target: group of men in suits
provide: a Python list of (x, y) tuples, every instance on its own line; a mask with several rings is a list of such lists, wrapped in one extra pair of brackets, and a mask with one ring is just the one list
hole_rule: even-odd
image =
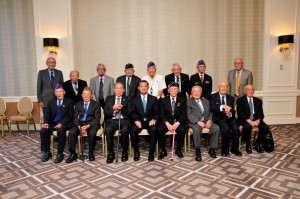
[[(122, 161), (128, 160), (128, 150), (129, 133), (134, 151), (134, 160), (138, 161), (140, 157), (138, 138), (138, 134), (143, 128), (148, 130), (150, 141), (148, 161), (153, 161), (155, 146), (157, 139), (161, 150), (158, 158), (163, 159), (167, 154), (165, 143), (165, 131), (176, 132), (177, 144), (175, 152), (179, 158), (183, 157), (181, 149), (187, 127), (192, 128), (197, 161), (201, 161), (200, 141), (202, 129), (209, 128), (211, 133), (211, 140), (209, 154), (212, 158), (216, 158), (216, 151), (218, 147), (218, 138), (220, 133), (222, 137), (222, 146), (221, 155), (227, 157), (229, 153), (230, 141), (232, 141), (230, 152), (238, 156), (243, 155), (239, 150), (239, 135), (238, 124), (243, 126), (243, 133), (246, 143), (246, 153), (252, 153), (252, 147), (250, 142), (251, 128), (257, 126), (262, 129), (258, 137), (256, 146), (257, 152), (262, 152), (261, 140), (268, 127), (263, 121), (262, 101), (252, 96), (254, 92), (252, 73), (243, 67), (243, 61), (240, 57), (234, 60), (235, 70), (229, 71), (227, 81), (221, 81), (219, 85), (219, 92), (212, 94), (212, 77), (205, 73), (206, 65), (204, 61), (200, 60), (197, 65), (198, 72), (189, 79), (188, 75), (181, 72), (182, 68), (179, 64), (173, 64), (172, 73), (163, 78), (163, 76), (156, 74), (156, 66), (154, 62), (149, 62), (147, 66), (148, 74), (141, 79), (134, 75), (134, 66), (130, 63), (125, 66), (125, 75), (118, 77), (115, 85), (113, 78), (106, 75), (106, 66), (98, 63), (97, 70), (98, 75), (90, 79), (90, 89), (85, 80), (79, 80), (79, 71), (71, 71), (69, 80), (64, 83), (61, 71), (55, 69), (56, 63), (55, 58), (49, 57), (46, 63), (49, 68), (39, 71), (37, 85), (39, 106), (44, 108), (44, 125), (41, 131), (42, 149), (45, 153), (42, 157), (42, 161), (48, 161), (52, 155), (49, 151), (48, 139), (52, 130), (58, 130), (58, 136), (59, 144), (57, 157), (55, 163), (62, 162), (64, 145), (66, 139), (65, 132), (69, 129), (69, 148), (72, 155), (65, 161), (69, 163), (74, 161), (78, 158), (75, 149), (77, 135), (81, 132), (88, 132), (89, 148), (89, 161), (95, 160), (93, 152), (96, 142), (96, 133), (99, 127), (100, 113), (100, 106), (104, 109), (106, 125), (106, 133), (109, 153), (107, 157), (107, 163), (111, 163), (115, 160), (114, 145), (114, 134), (116, 130), (121, 129)], [(64, 118), (74, 114), (72, 123), (76, 126), (71, 127), (66, 124)], [(75, 112), (65, 111), (66, 107), (75, 105)], [(61, 114), (62, 123), (55, 118), (57, 113)], [(253, 99), (252, 109), (248, 107), (249, 98)], [(237, 100), (238, 120), (236, 120), (235, 101)], [(71, 102), (71, 103), (61, 105), (59, 95), (64, 103)], [(59, 87), (55, 89), (57, 83)], [(163, 93), (165, 97), (161, 99)]]

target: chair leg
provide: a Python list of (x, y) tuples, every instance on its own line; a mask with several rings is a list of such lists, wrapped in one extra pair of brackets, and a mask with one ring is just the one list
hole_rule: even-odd
[(186, 136), (185, 134), (184, 141), (184, 152), (186, 155), (186, 146), (187, 148), (186, 143)]
[(19, 131), (20, 131), (19, 124), (18, 126), (18, 121), (16, 121), (17, 126), (18, 130)]
[(4, 135), (4, 127), (3, 120), (1, 120), (2, 133), (2, 138)]
[(254, 147), (255, 141), (256, 143), (256, 139), (258, 132), (257, 131), (254, 131), (253, 143), (252, 143)]
[(29, 129), (29, 120), (27, 120), (27, 132), (28, 136), (30, 136)]
[(158, 149), (158, 141), (156, 144), (156, 150), (157, 156), (159, 152)]
[(55, 136), (51, 135), (50, 142), (51, 150), (52, 156), (54, 159), (54, 137)]
[(131, 145), (130, 134), (129, 137), (129, 152), (130, 156), (132, 153), (132, 149)]
[(82, 148), (80, 141), (80, 136), (78, 136), (78, 142), (77, 140), (78, 148), (78, 153), (82, 152), (81, 151), (81, 146)]
[(190, 132), (188, 132), (187, 136), (188, 134), (188, 153), (190, 153)]
[(7, 122), (9, 123), (9, 133), (11, 137), (11, 121)]

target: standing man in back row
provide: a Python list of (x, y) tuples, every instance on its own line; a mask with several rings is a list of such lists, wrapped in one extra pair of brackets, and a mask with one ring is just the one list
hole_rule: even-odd
[(115, 94), (114, 93), (114, 78), (105, 75), (106, 69), (105, 65), (101, 63), (97, 65), (97, 68), (98, 76), (94, 77), (90, 79), (90, 86), (91, 88), (94, 92), (93, 98), (94, 100), (99, 102), (100, 106), (104, 109), (105, 100), (107, 96)]
[(80, 101), (83, 101), (82, 97), (82, 93), (84, 88), (87, 87), (87, 82), (83, 80), (79, 79), (79, 72), (76, 70), (74, 70), (70, 72), (70, 80), (67, 81), (63, 83), (63, 87), (66, 93), (65, 96), (68, 98), (72, 99), (74, 103), (75, 104)]
[(244, 69), (244, 63), (242, 58), (236, 58), (234, 61), (234, 67), (236, 68), (228, 72), (227, 81), (229, 85), (230, 91), (229, 89), (229, 94), (235, 98), (235, 100), (243, 96), (244, 96), (244, 89), (246, 85), (253, 85), (253, 79), (252, 72), (248, 70)]
[(206, 99), (210, 100), (210, 96), (212, 92), (212, 86), (213, 82), (211, 76), (205, 73), (206, 69), (206, 65), (204, 61), (204, 60), (200, 59), (202, 60), (198, 61), (197, 67), (198, 71), (197, 73), (191, 76), (190, 81), (190, 88), (189, 93), (191, 94), (192, 87), (196, 85), (201, 87), (202, 89), (202, 97), (206, 98)]

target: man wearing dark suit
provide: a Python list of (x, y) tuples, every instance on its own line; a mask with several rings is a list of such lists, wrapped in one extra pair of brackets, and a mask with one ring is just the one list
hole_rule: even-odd
[(236, 58), (234, 61), (234, 67), (236, 68), (228, 72), (227, 81), (229, 85), (230, 88), (229, 93), (232, 96), (236, 99), (241, 97), (244, 96), (244, 89), (246, 85), (253, 85), (253, 79), (252, 72), (248, 70), (244, 69), (244, 65), (243, 60), (242, 58)]
[(233, 97), (227, 94), (228, 90), (228, 85), (226, 81), (221, 81), (218, 87), (220, 91), (211, 95), (210, 102), (210, 107), (213, 114), (213, 122), (217, 124), (220, 128), (222, 139), (222, 148), (221, 155), (225, 157), (229, 155), (230, 138), (232, 138), (231, 152), (237, 156), (242, 156), (242, 154), (239, 150), (239, 131), (237, 123), (235, 118), (234, 99)]
[(96, 101), (92, 100), (93, 96), (93, 91), (90, 87), (85, 87), (82, 94), (83, 100), (75, 104), (74, 122), (74, 126), (69, 132), (69, 149), (71, 154), (66, 161), (66, 163), (70, 163), (77, 160), (77, 155), (75, 151), (77, 142), (77, 138), (80, 132), (87, 132), (88, 141), (89, 145), (89, 153), (88, 155), (89, 161), (94, 161), (95, 157), (93, 151), (95, 147), (97, 138), (96, 139), (96, 134), (100, 126), (100, 104)]
[(107, 96), (115, 94), (114, 93), (114, 78), (105, 75), (106, 72), (106, 68), (104, 64), (100, 63), (97, 67), (98, 76), (94, 77), (90, 79), (90, 86), (91, 88), (94, 92), (93, 98), (94, 100), (99, 102), (101, 107), (104, 109), (105, 100)]
[(149, 88), (149, 84), (146, 80), (142, 80), (139, 85), (138, 89), (139, 89), (140, 94), (133, 97), (131, 101), (131, 118), (134, 123), (131, 129), (130, 134), (131, 141), (134, 151), (134, 161), (139, 161), (140, 157), (138, 138), (138, 133), (142, 131), (142, 129), (147, 129), (149, 134), (150, 139), (150, 143), (148, 161), (154, 161), (154, 152), (157, 139), (156, 140), (157, 128), (156, 122), (159, 120), (158, 105), (157, 98), (147, 93)]
[[(166, 76), (165, 75), (165, 79), (166, 85), (168, 85), (172, 82), (176, 82), (179, 86), (179, 91), (178, 95), (186, 99), (187, 98), (186, 94), (187, 95), (189, 87), (189, 77), (187, 74), (181, 73), (182, 68), (181, 67), (178, 63), (174, 63), (176, 64), (173, 64), (172, 73)], [(169, 89), (164, 89), (164, 95), (167, 96), (169, 95), (168, 90)]]
[(140, 78), (134, 75), (134, 67), (131, 63), (127, 63), (125, 67), (125, 75), (121, 76), (117, 78), (116, 82), (119, 82), (123, 84), (125, 89), (125, 95), (131, 98), (139, 93), (138, 89), (139, 83), (141, 80)]
[(202, 160), (201, 156), (200, 145), (202, 130), (203, 128), (207, 128), (210, 129), (211, 136), (209, 153), (210, 157), (215, 158), (216, 158), (216, 150), (218, 147), (218, 139), (220, 131), (220, 129), (218, 125), (212, 122), (212, 118), (213, 114), (210, 110), (210, 104), (208, 100), (204, 98), (201, 98), (202, 93), (202, 89), (200, 86), (196, 85), (192, 87), (192, 91), (191, 92), (192, 98), (188, 99), (187, 102), (187, 118), (189, 123), (189, 127), (192, 128), (193, 132), (194, 145), (196, 149), (196, 156), (195, 160), (197, 161), (201, 161)]
[(57, 85), (55, 89), (55, 94), (56, 98), (50, 100), (48, 104), (48, 108), (44, 117), (44, 123), (40, 132), (41, 142), (41, 150), (44, 151), (44, 155), (42, 157), (42, 162), (48, 161), (52, 156), (50, 149), (50, 139), (53, 131), (57, 131), (58, 145), (58, 152), (56, 158), (54, 162), (59, 164), (64, 158), (63, 152), (65, 147), (66, 139), (66, 131), (73, 127), (74, 104), (71, 99), (64, 97), (65, 92), (61, 85)]
[(73, 100), (74, 104), (75, 104), (78, 102), (83, 100), (81, 96), (84, 88), (87, 87), (87, 82), (83, 80), (79, 79), (79, 72), (76, 70), (74, 70), (70, 72), (70, 80), (67, 81), (63, 83), (63, 87), (66, 92), (66, 94), (65, 96)]
[(44, 115), (49, 101), (54, 98), (54, 92), (56, 84), (58, 84), (62, 85), (64, 81), (62, 72), (59, 70), (55, 69), (56, 65), (56, 61), (53, 57), (49, 57), (46, 62), (48, 68), (43, 70), (40, 70), (38, 74), (37, 83), (37, 96), (39, 104), (39, 106), (43, 109)]
[(178, 95), (179, 93), (179, 85), (175, 82), (169, 83), (168, 90), (169, 96), (161, 99), (159, 102), (160, 112), (160, 120), (157, 137), (158, 137), (158, 142), (161, 149), (161, 152), (158, 159), (163, 159), (167, 154), (165, 143), (165, 133), (169, 131), (176, 133), (177, 141), (177, 147), (175, 153), (179, 158), (183, 158), (183, 155), (181, 149), (184, 140), (186, 129), (187, 110), (186, 99)]
[(242, 133), (245, 137), (244, 136), (246, 143), (246, 152), (250, 154), (251, 152), (252, 154), (252, 148), (250, 140), (251, 139), (251, 135), (252, 127), (258, 127), (259, 129), (258, 137), (256, 141), (256, 144), (254, 148), (256, 149), (258, 153), (263, 153), (262, 142), (263, 139), (268, 132), (269, 130), (269, 126), (263, 121), (264, 117), (262, 101), (261, 99), (254, 97), (254, 93), (255, 89), (254, 89), (253, 85), (246, 85), (244, 91), (245, 95), (244, 96), (237, 99), (237, 108), (238, 120), (239, 124), (243, 126)]
[(197, 65), (198, 73), (195, 74), (191, 76), (190, 81), (190, 92), (194, 85), (197, 85), (202, 87), (202, 97), (206, 98), (206, 99), (210, 100), (210, 96), (212, 92), (212, 88), (213, 82), (211, 76), (205, 73), (206, 67), (206, 65), (204, 61), (203, 60), (199, 60)]
[(120, 123), (121, 137), (121, 144), (123, 148), (121, 161), (128, 161), (128, 151), (129, 137), (130, 125), (131, 127), (130, 114), (131, 114), (130, 109), (129, 98), (123, 95), (125, 90), (123, 84), (118, 82), (116, 83), (114, 91), (115, 95), (108, 96), (106, 99), (105, 107), (104, 111), (105, 115), (105, 132), (107, 139), (107, 144), (109, 152), (108, 156), (106, 161), (108, 164), (113, 162), (115, 158), (114, 147), (114, 136), (115, 132), (119, 129), (119, 125)]

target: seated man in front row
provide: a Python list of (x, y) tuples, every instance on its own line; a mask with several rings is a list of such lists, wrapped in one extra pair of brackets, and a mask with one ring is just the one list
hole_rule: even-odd
[(210, 103), (207, 99), (203, 98), (201, 98), (202, 94), (202, 89), (200, 86), (196, 85), (194, 87), (193, 85), (191, 92), (192, 98), (188, 99), (187, 102), (187, 116), (189, 124), (189, 127), (192, 128), (193, 132), (194, 145), (196, 149), (196, 156), (195, 160), (197, 161), (201, 161), (202, 160), (201, 156), (200, 145), (202, 130), (203, 128), (207, 128), (210, 129), (211, 136), (209, 153), (210, 157), (215, 158), (216, 158), (216, 150), (218, 147), (218, 138), (220, 133), (220, 129), (218, 125), (217, 125), (212, 122), (212, 118), (213, 114), (210, 110)]
[(128, 159), (129, 132), (130, 130), (130, 117), (129, 100), (127, 96), (123, 95), (125, 91), (124, 87), (122, 83), (117, 82), (114, 91), (115, 95), (107, 96), (106, 100), (104, 112), (105, 116), (105, 133), (107, 137), (107, 144), (109, 153), (108, 153), (106, 162), (109, 164), (113, 162), (115, 158), (114, 147), (114, 135), (116, 131), (120, 126), (121, 134), (121, 143), (123, 148), (121, 161), (127, 161)]
[(179, 91), (179, 86), (176, 82), (171, 82), (168, 86), (168, 90), (169, 96), (161, 99), (159, 103), (160, 111), (160, 125), (159, 123), (157, 138), (158, 136), (158, 142), (161, 149), (162, 150), (158, 158), (158, 159), (162, 159), (167, 156), (167, 152), (165, 146), (165, 137), (166, 137), (165, 133), (169, 131), (172, 132), (176, 132), (177, 142), (177, 147), (175, 153), (179, 158), (183, 158), (183, 155), (181, 149), (184, 140), (186, 129), (186, 124), (187, 110), (186, 99), (178, 95)]
[(50, 100), (47, 106), (47, 110), (44, 116), (44, 123), (40, 132), (41, 142), (41, 150), (44, 151), (44, 155), (42, 157), (42, 162), (48, 161), (52, 156), (50, 149), (50, 139), (53, 131), (57, 131), (58, 145), (58, 152), (54, 163), (61, 163), (64, 158), (63, 152), (65, 147), (66, 139), (66, 131), (73, 127), (73, 121), (74, 109), (73, 100), (66, 98), (64, 98), (65, 92), (61, 85), (58, 84), (55, 88), (55, 94), (56, 98)]
[(220, 83), (218, 87), (220, 91), (211, 95), (210, 102), (211, 110), (213, 114), (213, 122), (217, 124), (220, 128), (222, 139), (222, 147), (221, 156), (228, 157), (229, 153), (230, 140), (232, 139), (231, 152), (237, 156), (242, 156), (242, 154), (239, 150), (239, 138), (240, 134), (237, 123), (235, 117), (234, 99), (231, 95), (227, 94), (229, 86), (227, 82), (223, 80)]
[(156, 124), (159, 117), (158, 109), (158, 105), (157, 98), (147, 93), (149, 88), (149, 84), (146, 80), (142, 80), (139, 84), (138, 88), (141, 94), (134, 96), (131, 100), (131, 118), (134, 123), (131, 129), (130, 133), (130, 137), (131, 141), (134, 151), (134, 161), (138, 161), (140, 159), (140, 155), (138, 143), (138, 135), (143, 129), (147, 129), (149, 134), (150, 139), (150, 143), (148, 161), (154, 161), (154, 152), (156, 144), (157, 125)]
[(246, 152), (249, 154), (253, 153), (252, 152), (251, 139), (251, 135), (252, 127), (258, 127), (259, 129), (258, 137), (257, 138), (255, 147), (254, 147), (258, 153), (263, 153), (262, 142), (263, 139), (268, 132), (269, 130), (269, 126), (263, 121), (264, 117), (263, 109), (262, 100), (256, 97), (254, 97), (254, 93), (255, 89), (254, 89), (253, 85), (246, 85), (244, 89), (245, 96), (244, 94), (244, 96), (237, 99), (237, 108), (238, 120), (239, 124), (243, 126), (242, 133), (245, 139), (246, 143)]
[(75, 104), (74, 126), (69, 132), (69, 149), (71, 154), (66, 161), (66, 163), (70, 163), (77, 160), (76, 146), (78, 135), (80, 135), (80, 132), (87, 132), (88, 141), (89, 145), (89, 151), (88, 155), (89, 161), (94, 161), (95, 159), (93, 151), (96, 144), (96, 134), (100, 126), (100, 104), (96, 101), (92, 100), (93, 96), (93, 90), (89, 87), (85, 87), (82, 94), (83, 100)]

